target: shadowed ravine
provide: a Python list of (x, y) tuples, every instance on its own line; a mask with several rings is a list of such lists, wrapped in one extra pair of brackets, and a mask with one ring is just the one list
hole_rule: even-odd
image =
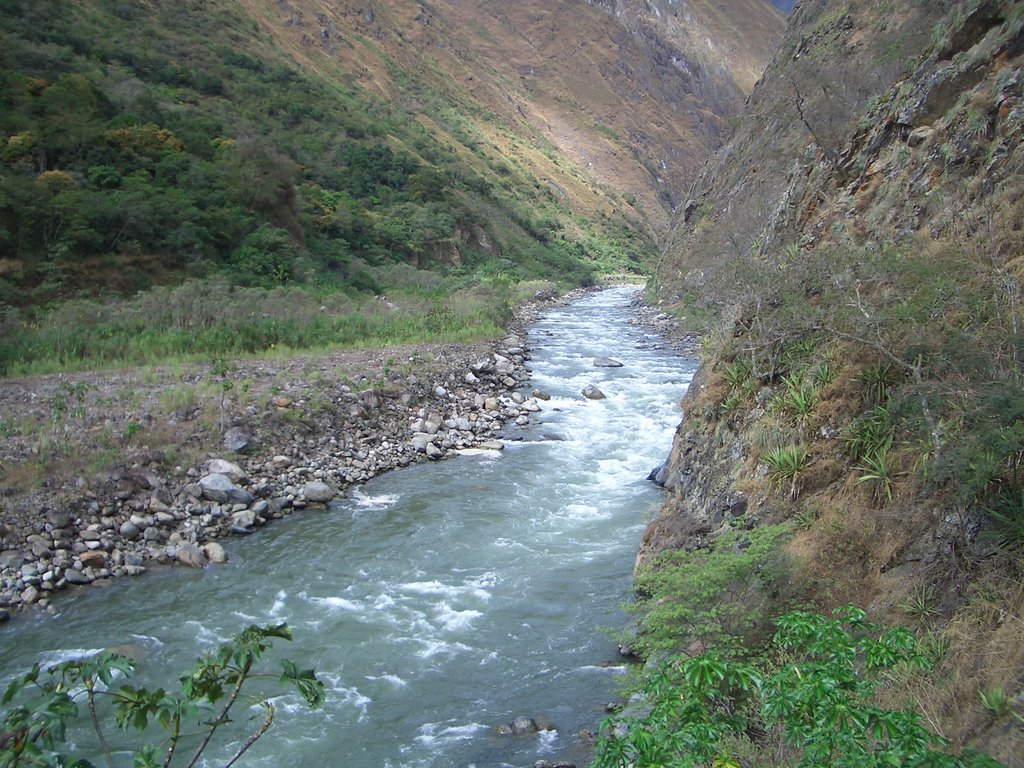
[[(129, 642), (142, 650), (141, 680), (152, 683), (160, 671), (183, 671), (197, 654), (253, 622), (288, 621), (296, 638), (279, 652), (318, 671), (329, 689), (326, 709), (311, 714), (286, 698), (278, 700), (275, 728), (252, 750), (248, 765), (344, 765), (354, 768), (413, 766), (529, 766), (539, 759), (586, 759), (575, 733), (595, 725), (612, 695), (619, 669), (615, 645), (600, 629), (623, 623), (617, 607), (627, 594), (632, 563), (642, 529), (658, 507), (661, 492), (644, 478), (667, 454), (679, 415), (678, 406), (695, 364), (662, 349), (655, 338), (629, 323), (631, 289), (612, 289), (550, 313), (531, 327), (533, 386), (551, 394), (536, 422), (521, 431), (524, 443), (510, 443), (503, 454), (480, 454), (395, 472), (375, 480), (325, 511), (306, 511), (253, 537), (228, 541), (229, 564), (200, 571), (169, 569), (100, 589), (83, 589), (56, 602), (61, 615), (19, 620), (0, 630), (0, 674), (4, 679), (38, 661), (50, 661)], [(491, 727), (520, 715), (550, 721), (557, 731), (513, 737), (496, 735)], [(596, 384), (608, 398), (588, 401), (579, 394), (586, 384)], [(605, 355), (623, 362), (623, 368), (596, 368), (592, 360)]]

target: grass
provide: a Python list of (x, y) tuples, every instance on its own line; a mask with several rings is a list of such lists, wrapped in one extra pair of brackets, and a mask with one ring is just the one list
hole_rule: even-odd
[(401, 294), (385, 299), (363, 297), (358, 305), (344, 294), (319, 295), (300, 288), (237, 289), (222, 281), (193, 281), (172, 289), (160, 288), (126, 302), (110, 304), (88, 301), (70, 302), (56, 308), (35, 322), (23, 321), (0, 341), (0, 375), (40, 374), (132, 365), (181, 362), (333, 347), (370, 348), (403, 343), (430, 342), (468, 343), (500, 335), (509, 316), (509, 290), (480, 285), (447, 295)]

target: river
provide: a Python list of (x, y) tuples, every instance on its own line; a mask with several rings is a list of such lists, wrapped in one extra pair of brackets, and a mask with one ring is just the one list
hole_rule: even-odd
[[(35, 614), (0, 627), (0, 678), (6, 680), (17, 671), (128, 642), (142, 653), (139, 682), (167, 685), (196, 658), (251, 623), (289, 622), (296, 640), (276, 646), (275, 652), (316, 669), (328, 687), (326, 708), (309, 713), (290, 696), (278, 698), (275, 726), (247, 755), (245, 765), (380, 768), (531, 766), (538, 760), (586, 760), (577, 732), (596, 727), (624, 669), (606, 630), (624, 624), (619, 607), (628, 594), (632, 564), (642, 530), (659, 506), (663, 492), (644, 478), (667, 455), (680, 416), (678, 406), (696, 364), (663, 348), (649, 332), (629, 324), (632, 289), (614, 288), (589, 295), (569, 306), (550, 311), (530, 328), (532, 386), (552, 394), (533, 424), (517, 431), (502, 453), (480, 453), (388, 473), (324, 510), (306, 510), (251, 537), (226, 541), (230, 563), (197, 571), (173, 567), (60, 596), (57, 617)], [(521, 736), (499, 736), (492, 727), (521, 715), (549, 721), (557, 730)], [(579, 392), (589, 383), (600, 387), (607, 399), (586, 401)], [(597, 368), (593, 360), (613, 356), (623, 368)]]

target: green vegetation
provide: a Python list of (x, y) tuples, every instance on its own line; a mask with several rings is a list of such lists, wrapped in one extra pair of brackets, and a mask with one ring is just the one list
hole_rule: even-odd
[(796, 499), (799, 494), (799, 482), (810, 463), (810, 453), (802, 446), (791, 445), (782, 447), (771, 448), (762, 455), (762, 459), (769, 469), (769, 478), (780, 487), (788, 481), (790, 498)]
[(777, 613), (784, 595), (788, 566), (781, 547), (790, 533), (787, 525), (757, 527), (749, 531), (728, 531), (703, 548), (692, 551), (673, 551), (661, 553), (637, 572), (634, 588), (639, 598), (631, 608), (642, 616), (641, 631), (631, 646), (644, 655), (678, 651), (693, 643), (725, 654), (740, 653), (745, 645), (762, 634), (769, 619)]
[[(94, 764), (89, 758), (72, 753), (82, 751), (81, 735), (87, 727), (95, 737), (93, 752), (103, 756), (103, 765), (114, 766), (110, 720), (122, 731), (161, 732), (160, 742), (131, 748), (117, 742), (118, 751), (130, 749), (134, 768), (181, 767), (197, 766), (222, 728), (233, 731), (232, 710), (239, 702), (260, 707), (264, 719), (240, 743), (236, 732), (231, 740), (239, 744), (223, 765), (232, 766), (273, 724), (274, 708), (270, 693), (263, 689), (253, 697), (247, 694), (254, 678), (266, 676), (259, 672), (260, 660), (275, 639), (291, 640), (290, 629), (284, 624), (264, 627), (251, 626), (214, 652), (201, 657), (193, 670), (180, 678), (180, 692), (132, 687), (129, 683), (112, 688), (116, 677), (131, 674), (136, 664), (128, 657), (107, 652), (91, 657), (67, 661), (44, 670), (37, 666), (8, 685), (0, 701), (3, 705), (0, 767), (29, 766), (91, 768)], [(309, 707), (320, 707), (324, 701), (324, 686), (312, 670), (301, 670), (290, 660), (282, 660), (282, 671), (276, 682), (293, 688)]]
[[(878, 706), (876, 694), (887, 686), (892, 670), (927, 668), (928, 662), (912, 632), (902, 628), (884, 628), (867, 621), (864, 612), (848, 605), (827, 616), (799, 610), (780, 616), (767, 660), (756, 665), (713, 653), (670, 659), (649, 675), (644, 688), (644, 713), (610, 717), (601, 727), (594, 768), (675, 766), (735, 768), (741, 764), (849, 768), (913, 765), (937, 768), (996, 768), (1000, 763), (978, 753), (955, 755), (942, 751), (946, 740), (924, 728), (921, 716), (912, 712)], [(980, 697), (988, 710), (1005, 714), (1002, 691), (985, 691)]]
[[(601, 272), (640, 272), (652, 246), (623, 219), (577, 223), (568, 208), (528, 171), (490, 158), (496, 149), (477, 127), (488, 115), (467, 115), (446, 96), (395, 72), (396, 86), (415, 98), (434, 122), (411, 119), (400, 106), (345, 84), (340, 68), (332, 78), (300, 65), (233, 2), (158, 4), (0, 0), (3, 44), (0, 48), (0, 325), (5, 330), (0, 372), (47, 367), (158, 358), (190, 351), (163, 318), (152, 324), (137, 311), (144, 305), (163, 317), (178, 310), (158, 304), (171, 298), (164, 288), (117, 307), (122, 298), (191, 279), (193, 291), (204, 292), (200, 281), (223, 277), (232, 287), (251, 289), (251, 318), (225, 319), (204, 327), (192, 346), (222, 355), (284, 345), (292, 347), (412, 337), (409, 329), (374, 319), (364, 307), (370, 295), (408, 290), (444, 301), (452, 291), (489, 279), (545, 279), (569, 285), (591, 284)], [(357, 309), (305, 331), (306, 317), (287, 315), (287, 300), (267, 312), (260, 301), (274, 302), (298, 286), (298, 304), (351, 302)], [(61, 304), (71, 297), (94, 297), (101, 305)], [(81, 312), (93, 327), (80, 334), (74, 313)], [(212, 43), (207, 29), (224, 30)]]

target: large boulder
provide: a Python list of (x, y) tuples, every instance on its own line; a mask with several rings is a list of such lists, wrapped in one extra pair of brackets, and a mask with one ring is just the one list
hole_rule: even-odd
[(218, 474), (227, 476), (233, 483), (243, 483), (248, 479), (245, 473), (238, 465), (223, 459), (218, 458), (209, 460), (206, 464), (206, 474)]
[(203, 498), (220, 503), (231, 503), (250, 504), (254, 499), (252, 494), (236, 485), (227, 474), (215, 473), (206, 475), (199, 480), (199, 484)]
[(606, 398), (605, 394), (597, 387), (593, 384), (585, 386), (581, 393), (584, 397), (591, 400), (601, 400)]
[(203, 568), (207, 563), (207, 559), (203, 550), (195, 544), (189, 543), (178, 544), (175, 550), (175, 557), (177, 561), (183, 565), (194, 568)]
[(323, 481), (310, 481), (305, 484), (303, 488), (302, 494), (307, 501), (319, 503), (325, 503), (334, 499), (337, 495), (337, 490)]
[(202, 546), (203, 553), (209, 562), (215, 564), (221, 564), (227, 562), (228, 556), (223, 546), (216, 542), (208, 542)]
[(610, 357), (600, 357), (593, 360), (593, 364), (595, 367), (614, 368), (624, 367), (622, 363)]
[(244, 427), (237, 426), (229, 429), (224, 438), (224, 446), (226, 450), (235, 453), (246, 453), (254, 450), (256, 443), (255, 437)]

